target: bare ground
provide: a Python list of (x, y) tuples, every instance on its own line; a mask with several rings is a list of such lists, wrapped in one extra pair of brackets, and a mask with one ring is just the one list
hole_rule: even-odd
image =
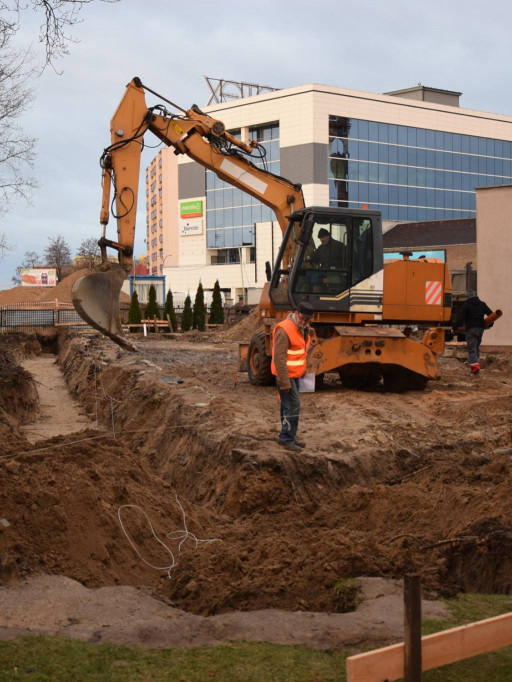
[[(508, 356), (487, 356), (481, 377), (474, 379), (462, 361), (448, 357), (441, 360), (442, 379), (424, 391), (399, 394), (346, 390), (330, 375), (323, 391), (303, 395), (301, 434), (309, 445), (299, 456), (281, 449), (275, 442), (278, 426), (278, 405), (275, 389), (250, 387), (244, 375), (236, 376), (236, 346), (232, 335), (221, 333), (144, 340), (137, 355), (121, 351), (105, 339), (61, 338), (59, 358), (45, 355), (23, 362), (35, 379), (40, 401), (27, 411), (40, 419), (24, 426), (27, 416), (5, 400), (0, 415), (2, 454), (0, 462), (0, 514), (10, 525), (0, 527), (0, 626), (5, 637), (24, 631), (58, 632), (89, 638), (142, 642), (150, 646), (215, 642), (239, 638), (300, 643), (323, 647), (397, 640), (401, 636), (400, 589), (394, 581), (410, 571), (420, 572), (426, 598), (466, 591), (511, 592), (511, 538), (512, 370)], [(359, 581), (365, 599), (354, 613), (338, 613), (353, 606), (344, 580), (361, 575), (382, 581)], [(43, 386), (55, 388), (47, 372), (62, 371), (67, 386), (44, 396)], [(394, 591), (394, 606), (382, 601), (388, 590)], [(54, 417), (47, 412), (48, 399), (54, 407)]]

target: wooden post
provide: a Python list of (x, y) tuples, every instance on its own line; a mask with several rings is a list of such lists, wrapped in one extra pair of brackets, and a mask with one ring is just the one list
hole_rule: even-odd
[(166, 316), (168, 323), (170, 331), (171, 332), (173, 332), (173, 330), (171, 322), (170, 316), (167, 312)]
[(404, 664), (405, 682), (421, 682), (422, 676), (422, 654), (421, 631), (421, 582), (419, 574), (411, 574), (404, 576)]

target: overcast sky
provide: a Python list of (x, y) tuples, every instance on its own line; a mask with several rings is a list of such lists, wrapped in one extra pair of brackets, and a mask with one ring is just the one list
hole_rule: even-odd
[[(124, 0), (111, 4), (95, 1), (81, 11), (82, 22), (70, 31), (79, 42), (70, 46), (70, 54), (56, 62), (62, 76), (49, 68), (33, 83), (37, 96), (30, 112), (21, 121), (26, 133), (38, 139), (36, 164), (32, 172), (41, 187), (34, 192), (31, 207), (19, 201), (0, 224), (14, 250), (0, 265), (0, 289), (9, 288), (16, 266), (22, 262), (25, 251), (44, 252), (49, 237), (64, 236), (74, 254), (83, 239), (100, 236), (99, 215), (101, 198), (99, 156), (109, 142), (109, 121), (131, 77), (138, 76), (150, 87), (186, 109), (193, 103), (205, 105), (210, 94), (202, 75), (280, 87), (318, 83), (380, 93), (421, 84), (462, 92), (461, 107), (512, 115), (511, 67), (512, 63), (512, 3), (508, 0), (429, 0), (249, 0), (197, 0), (188, 3), (169, 0)], [(39, 57), (43, 56), (37, 37), (40, 18), (26, 10), (17, 39), (18, 47), (32, 42)], [(145, 252), (144, 200), (140, 202), (134, 254), (141, 255)], [(144, 168), (157, 151), (145, 150), (142, 162)], [(111, 220), (107, 237), (116, 239), (115, 221)]]

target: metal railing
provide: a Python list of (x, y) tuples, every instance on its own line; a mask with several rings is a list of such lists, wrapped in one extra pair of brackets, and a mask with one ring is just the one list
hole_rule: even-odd
[(72, 303), (54, 301), (16, 302), (0, 306), (0, 333), (19, 331), (28, 331), (44, 327), (55, 327), (86, 328), (90, 327), (79, 317)]

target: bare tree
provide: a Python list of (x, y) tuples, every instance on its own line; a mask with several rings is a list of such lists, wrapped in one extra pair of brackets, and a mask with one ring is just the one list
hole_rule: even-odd
[(71, 249), (65, 240), (60, 234), (56, 237), (48, 237), (49, 243), (44, 252), (45, 265), (48, 267), (55, 267), (57, 271), (57, 279), (61, 280), (62, 269), (68, 266), (72, 265)]
[(31, 251), (25, 251), (23, 262), (16, 269), (15, 274), (12, 278), (12, 282), (16, 285), (21, 285), (21, 273), (22, 269), (29, 268), (33, 268), (41, 265), (41, 259), (39, 255), (35, 252)]
[(97, 238), (91, 237), (82, 241), (76, 253), (76, 256), (79, 260), (82, 267), (92, 268), (100, 259), (100, 250)]
[(13, 198), (22, 197), (28, 201), (31, 191), (36, 185), (34, 179), (23, 174), (23, 168), (33, 166), (35, 139), (25, 135), (18, 124), (18, 120), (30, 106), (33, 100), (33, 95), (27, 83), (35, 73), (30, 52), (18, 52), (11, 50), (9, 45), (13, 29), (0, 21), (0, 181), (0, 217), (8, 210)]
[[(78, 42), (67, 33), (69, 28), (81, 22), (80, 13), (84, 5), (90, 4), (96, 0), (0, 0), (0, 25), (8, 26), (10, 33), (16, 33), (21, 25), (23, 12), (31, 7), (33, 11), (42, 14), (44, 18), (40, 26), (39, 42), (43, 43), (45, 47), (45, 55), (44, 66), (53, 65), (54, 59), (69, 54), (69, 43)], [(99, 0), (97, 1), (112, 3), (120, 0)]]
[[(27, 111), (34, 99), (30, 81), (48, 65), (54, 67), (54, 60), (68, 53), (68, 44), (75, 41), (67, 33), (68, 29), (81, 21), (79, 15), (84, 5), (89, 4), (95, 0), (0, 0), (0, 218), (8, 211), (13, 200), (22, 197), (29, 203), (32, 190), (38, 185), (29, 172), (34, 160), (36, 139), (26, 135), (18, 124), (19, 118)], [(22, 23), (23, 14), (30, 9), (42, 14), (39, 39), (45, 46), (45, 58), (38, 61), (30, 49), (20, 50), (13, 47), (12, 42)], [(115, 2), (118, 0), (98, 0), (104, 2)]]
[(4, 260), (8, 252), (13, 251), (15, 246), (9, 242), (5, 233), (0, 233), (0, 263)]

